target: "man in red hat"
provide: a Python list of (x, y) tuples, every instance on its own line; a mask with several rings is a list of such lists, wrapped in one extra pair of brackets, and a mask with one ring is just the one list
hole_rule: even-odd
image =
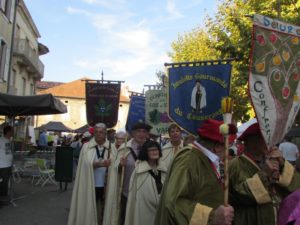
[[(208, 224), (217, 225), (230, 225), (233, 219), (234, 211), (231, 206), (223, 206), (224, 194), (222, 176), (222, 169), (220, 163), (224, 150), (224, 139), (218, 128), (223, 122), (210, 119), (204, 122), (198, 131), (199, 137), (199, 141), (192, 144), (184, 148), (176, 154), (168, 174), (161, 198), (155, 221), (155, 225), (204, 225)], [(234, 137), (229, 139), (233, 141)]]
[(229, 169), (229, 177), (230, 181), (229, 188), (229, 200), (235, 209), (234, 224), (253, 225), (276, 225), (276, 222), (278, 207), (282, 199), (289, 193), (300, 187), (300, 176), (289, 162), (285, 161), (277, 147), (272, 147), (269, 151), (260, 132), (258, 122), (248, 127), (239, 138), (240, 141), (244, 141), (244, 153), (240, 156), (232, 160)]

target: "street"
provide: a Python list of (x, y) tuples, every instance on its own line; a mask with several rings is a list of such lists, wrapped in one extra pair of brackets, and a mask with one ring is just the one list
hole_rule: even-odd
[(11, 204), (6, 206), (0, 206), (0, 225), (65, 225), (67, 222), (68, 213), (72, 191), (72, 184), (68, 184), (68, 190), (62, 193), (59, 189), (59, 185), (48, 184), (43, 187), (31, 184), (31, 179), (27, 178), (22, 178), (21, 182), (15, 184), (14, 192), (16, 193), (14, 197), (25, 196), (25, 197), (15, 201), (16, 207)]

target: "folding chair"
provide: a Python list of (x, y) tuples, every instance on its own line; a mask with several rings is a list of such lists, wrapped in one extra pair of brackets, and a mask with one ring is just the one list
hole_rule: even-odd
[(40, 176), (39, 180), (37, 181), (36, 185), (41, 184), (42, 188), (46, 183), (50, 183), (50, 182), (56, 185), (57, 185), (55, 181), (53, 180), (55, 173), (56, 172), (52, 169), (48, 169), (46, 164), (46, 160), (44, 159), (36, 159), (36, 163), (39, 170)]
[(22, 179), (21, 178), (21, 174), (19, 174), (23, 172), (23, 169), (14, 164), (12, 167), (12, 177), (15, 183), (20, 183)]

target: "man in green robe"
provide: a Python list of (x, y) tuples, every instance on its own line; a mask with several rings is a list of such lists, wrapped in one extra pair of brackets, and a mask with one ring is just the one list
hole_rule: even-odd
[(230, 180), (229, 189), (230, 194), (229, 197), (230, 204), (235, 208), (234, 225), (276, 225), (276, 222), (278, 207), (282, 199), (295, 190), (300, 187), (300, 176), (289, 162), (284, 160), (278, 149), (274, 147), (270, 150), (268, 150), (260, 133), (259, 127), (257, 123), (256, 123), (248, 127), (240, 137), (239, 140), (244, 141), (245, 147), (245, 152), (240, 156), (232, 160), (229, 169), (229, 176)]
[(220, 171), (221, 170), (219, 153), (224, 152), (224, 139), (219, 130), (219, 126), (223, 123), (215, 120), (206, 120), (199, 130), (200, 141), (187, 146), (177, 153), (171, 166), (161, 197), (154, 225), (204, 225), (208, 224), (221, 225), (229, 225), (232, 221), (234, 213), (231, 206), (226, 207), (222, 205), (224, 198), (222, 178)]

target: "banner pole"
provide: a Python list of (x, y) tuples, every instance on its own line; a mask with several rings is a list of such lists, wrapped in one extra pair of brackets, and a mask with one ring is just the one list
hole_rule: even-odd
[(225, 151), (224, 168), (224, 206), (228, 206), (228, 202), (229, 188), (229, 175), (228, 168), (229, 146), (229, 139), (228, 135), (225, 135)]
[(228, 169), (229, 163), (229, 135), (230, 133), (229, 128), (229, 124), (231, 124), (232, 117), (233, 101), (230, 97), (224, 97), (221, 102), (221, 107), (223, 114), (223, 118), (224, 124), (220, 126), (220, 131), (224, 137), (225, 147), (224, 166), (224, 206), (228, 206), (229, 185), (229, 173)]
[(212, 64), (210, 65), (219, 64), (223, 64), (221, 63), (229, 64), (230, 62), (238, 60), (237, 58), (229, 58), (227, 59), (211, 60), (196, 61), (182, 62), (168, 63), (164, 63), (165, 68), (166, 67), (171, 66), (171, 67), (178, 66), (194, 66), (198, 64), (202, 65)]

